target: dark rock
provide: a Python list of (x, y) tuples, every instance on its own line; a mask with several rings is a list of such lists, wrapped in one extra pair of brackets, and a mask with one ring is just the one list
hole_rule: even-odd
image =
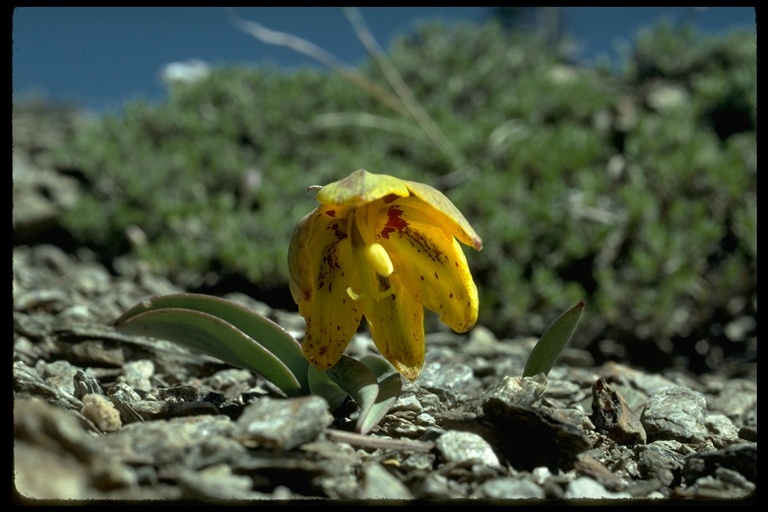
[(738, 472), (751, 482), (757, 485), (757, 443), (739, 443), (716, 451), (691, 454), (686, 459), (682, 474), (686, 481), (691, 482), (701, 477), (714, 475), (717, 469), (724, 468)]
[(683, 463), (683, 457), (679, 455), (653, 443), (641, 447), (638, 451), (638, 468), (644, 478), (649, 479), (654, 478), (664, 485), (670, 487), (680, 482), (680, 473)]
[(646, 440), (646, 433), (640, 421), (621, 395), (608, 384), (604, 378), (597, 380), (593, 386), (592, 420), (597, 431), (607, 435), (618, 443), (625, 445), (644, 444)]
[(490, 398), (484, 407), (484, 419), (491, 423), (499, 442), (492, 443), (515, 468), (532, 469), (538, 466), (547, 466), (551, 469), (556, 468), (571, 468), (579, 454), (591, 447), (591, 443), (578, 426), (557, 419), (544, 408), (537, 409), (506, 403), (496, 398)]

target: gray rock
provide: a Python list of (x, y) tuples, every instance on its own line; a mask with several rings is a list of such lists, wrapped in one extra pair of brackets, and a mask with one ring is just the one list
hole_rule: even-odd
[(744, 426), (739, 429), (738, 434), (739, 438), (743, 439), (747, 441), (751, 441), (756, 442), (757, 440), (757, 426)]
[(641, 421), (646, 431), (649, 440), (670, 439), (685, 441), (703, 441), (706, 435), (705, 417), (706, 411), (706, 399), (702, 394), (681, 386), (669, 386), (657, 389), (650, 397), (642, 414)]
[(477, 434), (471, 432), (453, 431), (447, 431), (437, 439), (436, 446), (442, 457), (445, 461), (452, 462), (461, 462), (476, 461), (483, 464), (493, 466), (500, 466), (500, 462), (493, 449), (487, 441)]
[(91, 497), (90, 482), (86, 466), (80, 461), (66, 454), (51, 450), (49, 446), (39, 446), (18, 440), (14, 445), (13, 460), (13, 486), (20, 497), (31, 501), (46, 500), (82, 500)]
[(466, 497), (466, 492), (458, 482), (449, 479), (444, 475), (433, 472), (427, 474), (416, 486), (414, 493), (415, 498), (420, 499), (449, 499), (462, 498)]
[(427, 471), (431, 469), (435, 463), (436, 457), (433, 453), (425, 453), (415, 452), (417, 453), (412, 453), (406, 457), (400, 465), (407, 471)]
[(228, 398), (236, 398), (251, 388), (250, 382), (253, 378), (253, 374), (249, 370), (234, 369), (227, 369), (217, 372), (206, 381), (211, 388), (222, 393)]
[[(179, 465), (194, 469), (202, 468), (210, 465), (211, 461), (220, 462), (223, 453), (210, 450), (209, 445), (210, 440), (219, 436), (231, 436), (236, 426), (227, 417), (221, 416), (192, 416), (190, 417), (172, 418), (166, 421), (151, 421), (131, 423), (104, 438), (112, 455), (136, 464), (160, 466)], [(233, 457), (240, 454), (243, 448), (238, 442), (228, 445), (231, 451), (227, 455)], [(240, 446), (236, 452), (231, 446)]]
[(99, 452), (103, 447), (100, 437), (93, 437), (86, 430), (87, 424), (79, 414), (35, 398), (31, 399), (23, 398), (14, 400), (14, 409), (13, 413), (15, 438), (37, 444), (50, 450), (68, 454), (79, 460), (88, 461), (98, 457)]
[(198, 471), (183, 469), (178, 473), (177, 480), (182, 492), (182, 497), (186, 499), (213, 499), (217, 500), (266, 499), (271, 495), (252, 491), (252, 479), (245, 475), (234, 475), (229, 465), (219, 463)]
[[(42, 379), (36, 370), (28, 366), (23, 361), (15, 361), (13, 367), (13, 381), (14, 391), (21, 393), (24, 396), (38, 396), (57, 404), (64, 408), (74, 409), (78, 410), (83, 404), (72, 393), (59, 386), (54, 382), (48, 382)], [(58, 380), (62, 385), (64, 385), (64, 380)], [(74, 384), (70, 386), (74, 392)]]
[(67, 294), (61, 289), (56, 288), (52, 289), (48, 289), (32, 290), (20, 293), (14, 296), (14, 309), (17, 311), (29, 311), (43, 307), (51, 309), (55, 311), (60, 311), (65, 308), (68, 302)]
[(526, 406), (530, 406), (540, 397), (547, 387), (547, 377), (543, 374), (530, 377), (505, 377), (500, 381), (490, 387), (482, 393), (467, 400), (459, 407), (463, 411), (479, 414), (482, 413), (484, 405), (492, 398), (506, 404)]
[(70, 394), (74, 394), (74, 380), (79, 368), (64, 360), (59, 360), (42, 365), (41, 375), (46, 381), (55, 385)]
[(78, 370), (73, 378), (73, 382), (74, 394), (76, 398), (80, 399), (87, 394), (95, 394), (104, 395), (104, 392), (97, 379), (84, 371)]
[(478, 488), (475, 497), (481, 497), (491, 499), (544, 499), (546, 495), (543, 489), (535, 483), (529, 480), (506, 477), (498, 477), (485, 482)]
[(406, 411), (410, 411), (416, 413), (420, 413), (424, 410), (415, 395), (410, 394), (408, 395), (400, 395), (392, 406), (390, 412)]
[(413, 496), (406, 486), (396, 477), (379, 464), (375, 462), (364, 464), (361, 470), (362, 487), (360, 497), (362, 499), (412, 499)]
[(633, 496), (625, 492), (613, 492), (609, 491), (596, 481), (588, 477), (579, 477), (568, 484), (564, 496), (567, 499), (603, 499), (630, 498)]
[(604, 371), (600, 374), (607, 380), (618, 383), (626, 383), (632, 387), (641, 391), (647, 396), (651, 395), (661, 388), (667, 387), (675, 384), (673, 381), (662, 375), (654, 373), (645, 373), (621, 364), (609, 362), (605, 366)]
[(666, 486), (671, 486), (682, 468), (684, 461), (683, 456), (665, 448), (662, 444), (658, 442), (642, 446), (638, 450), (638, 468), (643, 478), (648, 479), (654, 478)]
[(283, 450), (288, 450), (315, 439), (332, 423), (333, 419), (328, 410), (328, 403), (318, 395), (289, 399), (274, 399), (267, 397), (261, 399), (256, 403), (247, 406), (238, 420), (236, 436), (245, 446), (251, 447), (261, 446)]
[(690, 482), (702, 477), (714, 475), (717, 469), (724, 468), (738, 472), (750, 482), (757, 483), (757, 443), (738, 443), (719, 450), (701, 453), (693, 453), (686, 458), (685, 466), (683, 472), (683, 477)]
[(478, 383), (471, 368), (467, 365), (454, 362), (435, 361), (437, 360), (426, 363), (420, 375), (415, 381), (416, 384), (432, 391), (434, 390), (449, 391), (459, 398), (466, 398), (477, 392), (479, 388)]
[[(757, 382), (745, 379), (736, 379), (727, 381), (716, 395), (708, 398), (707, 402), (710, 408), (714, 411), (719, 412), (738, 422), (744, 421), (751, 411), (755, 410), (757, 399)], [(756, 415), (754, 424), (756, 425)]]
[(153, 361), (149, 360), (128, 361), (123, 367), (123, 374), (122, 381), (135, 390), (148, 392), (153, 388), (150, 379), (155, 373), (155, 365)]
[(692, 482), (686, 487), (676, 488), (675, 497), (684, 498), (694, 498), (710, 500), (718, 500), (732, 502), (735, 500), (742, 499), (748, 503), (747, 499), (751, 497), (756, 500), (756, 486), (752, 483), (738, 478), (738, 473), (722, 468), (717, 471), (715, 476), (710, 475), (701, 477)]
[(718, 440), (720, 444), (735, 442), (739, 437), (739, 430), (727, 416), (722, 414), (711, 414), (706, 416), (705, 420), (705, 424), (709, 433)]

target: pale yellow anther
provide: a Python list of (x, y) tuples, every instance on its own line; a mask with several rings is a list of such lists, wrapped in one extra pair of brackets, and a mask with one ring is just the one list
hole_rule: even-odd
[(351, 287), (347, 287), (346, 291), (349, 297), (356, 301), (362, 300), (365, 298), (364, 297), (354, 292)]
[(365, 247), (364, 252), (366, 260), (371, 266), (375, 272), (383, 277), (388, 277), (393, 273), (394, 269), (391, 259), (383, 246), (377, 243), (373, 243)]

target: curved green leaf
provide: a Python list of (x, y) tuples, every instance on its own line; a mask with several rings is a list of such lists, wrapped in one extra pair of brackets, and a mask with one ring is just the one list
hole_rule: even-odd
[(122, 332), (165, 339), (186, 347), (214, 356), (232, 365), (258, 373), (281, 389), (287, 396), (295, 396), (305, 394), (307, 390), (284, 362), (258, 342), (225, 320), (204, 312), (189, 309), (171, 308), (163, 308), (141, 312), (131, 311), (116, 321), (116, 328)]
[(383, 358), (372, 354), (361, 357), (360, 362), (367, 366), (372, 372), (376, 378), (379, 386), (379, 392), (375, 403), (373, 404), (365, 417), (361, 413), (357, 427), (358, 431), (364, 433), (368, 432), (379, 423), (392, 406), (399, 396), (402, 390), (402, 377), (390, 363)]
[(585, 302), (581, 301), (559, 316), (546, 330), (529, 355), (523, 374), (524, 377), (533, 376), (539, 373), (548, 374), (569, 341), (578, 324), (585, 306)]
[[(309, 364), (304, 357), (299, 343), (284, 329), (276, 323), (241, 306), (230, 301), (214, 296), (199, 294), (184, 293), (154, 297), (131, 308), (114, 322), (118, 326), (137, 315), (148, 312), (169, 308), (194, 310), (216, 317), (232, 325), (273, 354), (289, 368), (301, 385), (303, 390), (308, 390), (307, 371)], [(227, 361), (237, 366), (241, 365), (231, 361)]]
[(336, 364), (325, 372), (330, 379), (354, 398), (358, 405), (360, 412), (356, 426), (356, 430), (361, 433), (368, 433), (360, 428), (368, 424), (366, 420), (379, 395), (379, 386), (375, 375), (366, 365), (356, 360), (344, 355)]

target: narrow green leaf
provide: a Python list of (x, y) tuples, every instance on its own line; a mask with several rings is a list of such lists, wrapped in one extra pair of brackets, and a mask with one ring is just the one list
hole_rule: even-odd
[(167, 308), (185, 309), (203, 312), (218, 318), (232, 325), (273, 354), (289, 368), (300, 383), (303, 390), (308, 390), (307, 375), (308, 363), (304, 357), (299, 343), (286, 331), (278, 324), (239, 305), (221, 298), (209, 295), (184, 293), (167, 295), (155, 297), (134, 306), (123, 314), (114, 324), (118, 325), (139, 314)]
[(116, 322), (116, 328), (122, 332), (164, 339), (218, 358), (232, 365), (258, 373), (281, 389), (287, 396), (295, 396), (307, 393), (294, 373), (277, 356), (240, 330), (224, 320), (204, 312), (175, 308), (164, 308), (125, 315)]
[(570, 340), (580, 320), (585, 305), (585, 301), (581, 301), (559, 316), (546, 330), (533, 349), (528, 359), (523, 373), (524, 377), (533, 376), (539, 373), (547, 375)]
[(356, 430), (361, 433), (367, 433), (361, 429), (377, 400), (379, 393), (379, 386), (375, 375), (366, 365), (356, 360), (344, 355), (336, 364), (325, 372), (328, 377), (355, 399), (360, 410), (358, 421), (356, 425)]
[(387, 413), (399, 396), (402, 390), (402, 377), (388, 361), (381, 357), (372, 354), (361, 357), (360, 362), (367, 366), (372, 372), (377, 379), (379, 387), (379, 392), (376, 401), (371, 407), (367, 415), (360, 415), (357, 426), (357, 430), (362, 433), (367, 433), (375, 427)]

